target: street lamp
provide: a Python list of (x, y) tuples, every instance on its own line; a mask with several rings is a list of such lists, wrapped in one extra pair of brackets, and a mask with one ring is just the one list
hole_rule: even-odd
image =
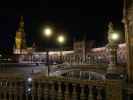
[[(50, 38), (52, 36), (53, 32), (51, 28), (48, 27), (44, 29), (43, 32), (44, 36), (48, 38)], [(50, 72), (49, 59), (49, 50), (47, 48), (46, 53), (46, 58), (47, 72), (48, 77)], [(63, 35), (59, 35), (57, 38), (58, 43), (61, 45), (65, 42), (65, 37)], [(59, 57), (61, 58), (61, 56)], [(60, 55), (61, 55), (61, 54), (60, 53)], [(60, 59), (60, 60), (61, 60), (62, 59)]]
[[(51, 37), (53, 32), (52, 33), (52, 29), (47, 27), (47, 29), (46, 27), (43, 31), (44, 36), (47, 36), (45, 37), (50, 38)], [(49, 50), (47, 48), (46, 53), (46, 59), (47, 71), (47, 76), (49, 76), (50, 69), (49, 66)]]
[[(63, 35), (59, 35), (57, 38), (57, 40), (60, 45), (64, 44), (65, 40), (65, 37)], [(60, 48), (60, 60), (62, 63), (62, 48)]]
[(119, 33), (114, 31), (113, 26), (112, 22), (111, 24), (110, 22), (109, 24), (108, 28), (109, 26), (108, 37), (108, 41), (109, 41), (107, 45), (107, 49), (109, 53), (109, 65), (107, 69), (107, 72), (109, 76), (109, 78), (113, 77), (113, 78), (116, 76), (112, 76), (118, 74), (116, 66), (117, 62), (117, 55), (118, 41), (120, 37)]

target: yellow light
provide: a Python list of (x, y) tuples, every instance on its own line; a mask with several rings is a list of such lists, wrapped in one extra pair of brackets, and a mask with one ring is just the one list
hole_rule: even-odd
[(59, 35), (57, 39), (58, 41), (58, 42), (62, 44), (62, 42), (63, 44), (65, 40), (64, 36), (60, 35), (60, 37)]
[(117, 33), (112, 33), (111, 36), (111, 40), (117, 41), (119, 38), (119, 34)]
[(43, 32), (46, 37), (50, 37), (52, 34), (52, 30), (49, 28), (44, 29), (44, 32)]

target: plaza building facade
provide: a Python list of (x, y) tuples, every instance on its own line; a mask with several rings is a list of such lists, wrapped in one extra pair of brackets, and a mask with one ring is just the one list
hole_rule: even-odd
[[(52, 63), (56, 63), (60, 61), (62, 58), (63, 63), (76, 64), (85, 64), (102, 63), (107, 63), (109, 62), (108, 55), (109, 55), (107, 51), (106, 46), (105, 47), (93, 48), (92, 46), (92, 42), (87, 42), (83, 40), (84, 41), (75, 41), (73, 44), (73, 49), (65, 50), (53, 50), (49, 51), (49, 58), (51, 62)], [(23, 16), (21, 16), (20, 19), (19, 27), (17, 31), (16, 32), (15, 42), (13, 50), (13, 54), (15, 55), (15, 58), (18, 63), (45, 63), (46, 61), (46, 52), (44, 51), (37, 51), (37, 47), (36, 49), (35, 44), (31, 47), (27, 47), (26, 40), (25, 38), (26, 34), (24, 30), (24, 23)], [(122, 63), (125, 64), (126, 62), (126, 53), (127, 55), (126, 45), (124, 42), (123, 44), (119, 44), (117, 52), (117, 59), (118, 63)]]

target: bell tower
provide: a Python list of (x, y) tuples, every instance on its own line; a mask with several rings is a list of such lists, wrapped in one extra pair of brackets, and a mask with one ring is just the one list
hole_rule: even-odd
[(24, 19), (22, 15), (20, 18), (19, 27), (17, 31), (16, 30), (15, 43), (14, 54), (23, 54), (26, 48), (26, 42), (25, 38), (24, 25)]
[(127, 47), (127, 67), (128, 79), (129, 81), (133, 81), (133, 0), (124, 0), (124, 4), (123, 15), (123, 20), (125, 28), (125, 40)]

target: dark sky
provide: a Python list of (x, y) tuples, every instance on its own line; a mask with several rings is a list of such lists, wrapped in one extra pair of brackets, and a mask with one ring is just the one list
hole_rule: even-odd
[[(124, 0), (78, 0), (80, 1), (74, 0), (67, 0), (57, 1), (59, 0), (48, 1), (44, 0), (35, 2), (26, 0), (28, 1), (23, 1), (13, 2), (10, 0), (11, 2), (4, 2), (4, 7), (2, 3), (1, 5), (0, 14), (0, 48), (7, 49), (12, 49), (13, 46), (15, 33), (18, 27), (19, 17), (21, 15), (23, 15), (25, 19), (25, 28), (27, 43), (28, 45), (32, 45), (33, 41), (37, 43), (39, 47), (45, 47), (46, 43), (47, 40), (41, 36), (41, 31), (45, 25), (49, 25), (53, 27), (57, 31), (55, 32), (61, 33), (59, 32), (65, 33), (67, 37), (67, 41), (66, 46), (71, 46), (72, 41), (75, 36), (78, 40), (79, 39), (85, 36), (87, 40), (95, 40), (97, 45), (103, 45), (106, 43), (107, 29), (108, 22), (111, 21), (115, 24), (115, 28), (120, 31), (122, 31), (123, 27), (121, 22), (122, 18), (122, 5), (123, 7), (122, 1)], [(49, 45), (54, 46), (54, 41), (53, 43)]]

